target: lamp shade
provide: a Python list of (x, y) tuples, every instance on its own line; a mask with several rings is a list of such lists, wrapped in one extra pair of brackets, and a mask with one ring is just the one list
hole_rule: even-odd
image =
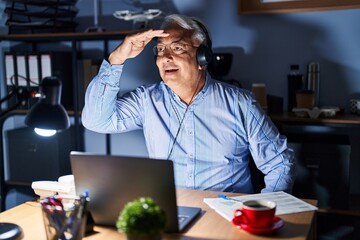
[(58, 78), (54, 77), (47, 77), (42, 80), (40, 88), (41, 94), (40, 100), (32, 107), (30, 111), (27, 115), (25, 119), (25, 124), (32, 128), (60, 131), (70, 128), (70, 121), (67, 113), (64, 107), (60, 104), (61, 97), (62, 83)]

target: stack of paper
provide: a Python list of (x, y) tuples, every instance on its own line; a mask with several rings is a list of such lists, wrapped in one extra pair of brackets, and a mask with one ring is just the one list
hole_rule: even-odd
[(219, 213), (222, 216), (229, 221), (231, 221), (234, 215), (234, 211), (242, 206), (241, 201), (261, 199), (265, 199), (273, 201), (277, 203), (276, 211), (276, 215), (288, 214), (309, 211), (314, 211), (318, 209), (318, 208), (310, 204), (287, 193), (280, 191), (282, 192), (273, 192), (269, 193), (253, 194), (241, 196), (232, 197), (228, 200), (221, 198), (204, 198), (204, 202)]

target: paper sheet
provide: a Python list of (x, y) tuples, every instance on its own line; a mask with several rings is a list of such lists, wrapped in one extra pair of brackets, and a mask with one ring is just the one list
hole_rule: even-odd
[[(249, 194), (249, 195), (230, 197), (234, 199), (242, 201), (248, 200), (265, 199), (273, 201), (277, 203), (276, 211), (276, 215), (288, 214), (309, 211), (314, 211), (318, 209), (318, 208), (310, 204), (287, 193), (280, 191), (282, 192), (276, 192), (256, 194)], [(219, 213), (222, 216), (229, 221), (231, 221), (233, 217), (234, 211), (242, 206), (242, 203), (240, 202), (218, 198), (204, 198), (204, 202)]]

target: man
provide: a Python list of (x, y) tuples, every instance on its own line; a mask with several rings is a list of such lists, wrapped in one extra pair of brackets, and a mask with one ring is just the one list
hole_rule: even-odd
[[(151, 158), (168, 159), (174, 161), (175, 179), (177, 187), (196, 189), (249, 193), (253, 192), (249, 162), (252, 156), (258, 169), (264, 173), (265, 188), (261, 192), (280, 191), (291, 191), (294, 180), (294, 162), (292, 150), (288, 148), (286, 138), (281, 136), (254, 98), (251, 93), (243, 89), (212, 79), (206, 72), (206, 66), (209, 56), (207, 47), (211, 47), (211, 39), (204, 25), (195, 19), (179, 15), (171, 15), (166, 17), (160, 30), (149, 30), (129, 35), (124, 40), (109, 56), (108, 61), (104, 60), (98, 74), (92, 81), (87, 89), (82, 117), (83, 126), (91, 130), (103, 133), (118, 133), (143, 128), (148, 153)], [(154, 37), (158, 39), (154, 51), (156, 55), (156, 62), (162, 81), (148, 86), (142, 86), (120, 97), (117, 96), (121, 85), (120, 79), (124, 63), (127, 59), (136, 57)]]

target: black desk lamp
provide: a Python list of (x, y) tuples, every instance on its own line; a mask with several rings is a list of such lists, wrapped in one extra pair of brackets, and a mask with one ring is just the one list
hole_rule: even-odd
[[(32, 108), (25, 118), (25, 124), (35, 129), (38, 134), (44, 136), (50, 136), (56, 134), (54, 133), (70, 128), (70, 122), (66, 111), (60, 102), (62, 85), (60, 80), (55, 77), (47, 77), (42, 80), (40, 87), (41, 96), (40, 99)], [(10, 239), (15, 240), (23, 238), (23, 231), (21, 227), (16, 224), (10, 223), (0, 223), (0, 239)], [(4, 98), (0, 100), (0, 104), (14, 96), (17, 96), (17, 103), (6, 111), (0, 113), (0, 117), (19, 106), (24, 104), (31, 96), (27, 91), (24, 91), (17, 89)]]
[(37, 134), (44, 136), (53, 136), (56, 132), (65, 130), (70, 127), (70, 123), (68, 115), (66, 111), (60, 102), (61, 98), (61, 94), (62, 86), (61, 82), (58, 78), (54, 77), (47, 77), (42, 80), (40, 87), (41, 96), (38, 102), (32, 107), (30, 111), (27, 115), (25, 119), (25, 124), (34, 129)]

